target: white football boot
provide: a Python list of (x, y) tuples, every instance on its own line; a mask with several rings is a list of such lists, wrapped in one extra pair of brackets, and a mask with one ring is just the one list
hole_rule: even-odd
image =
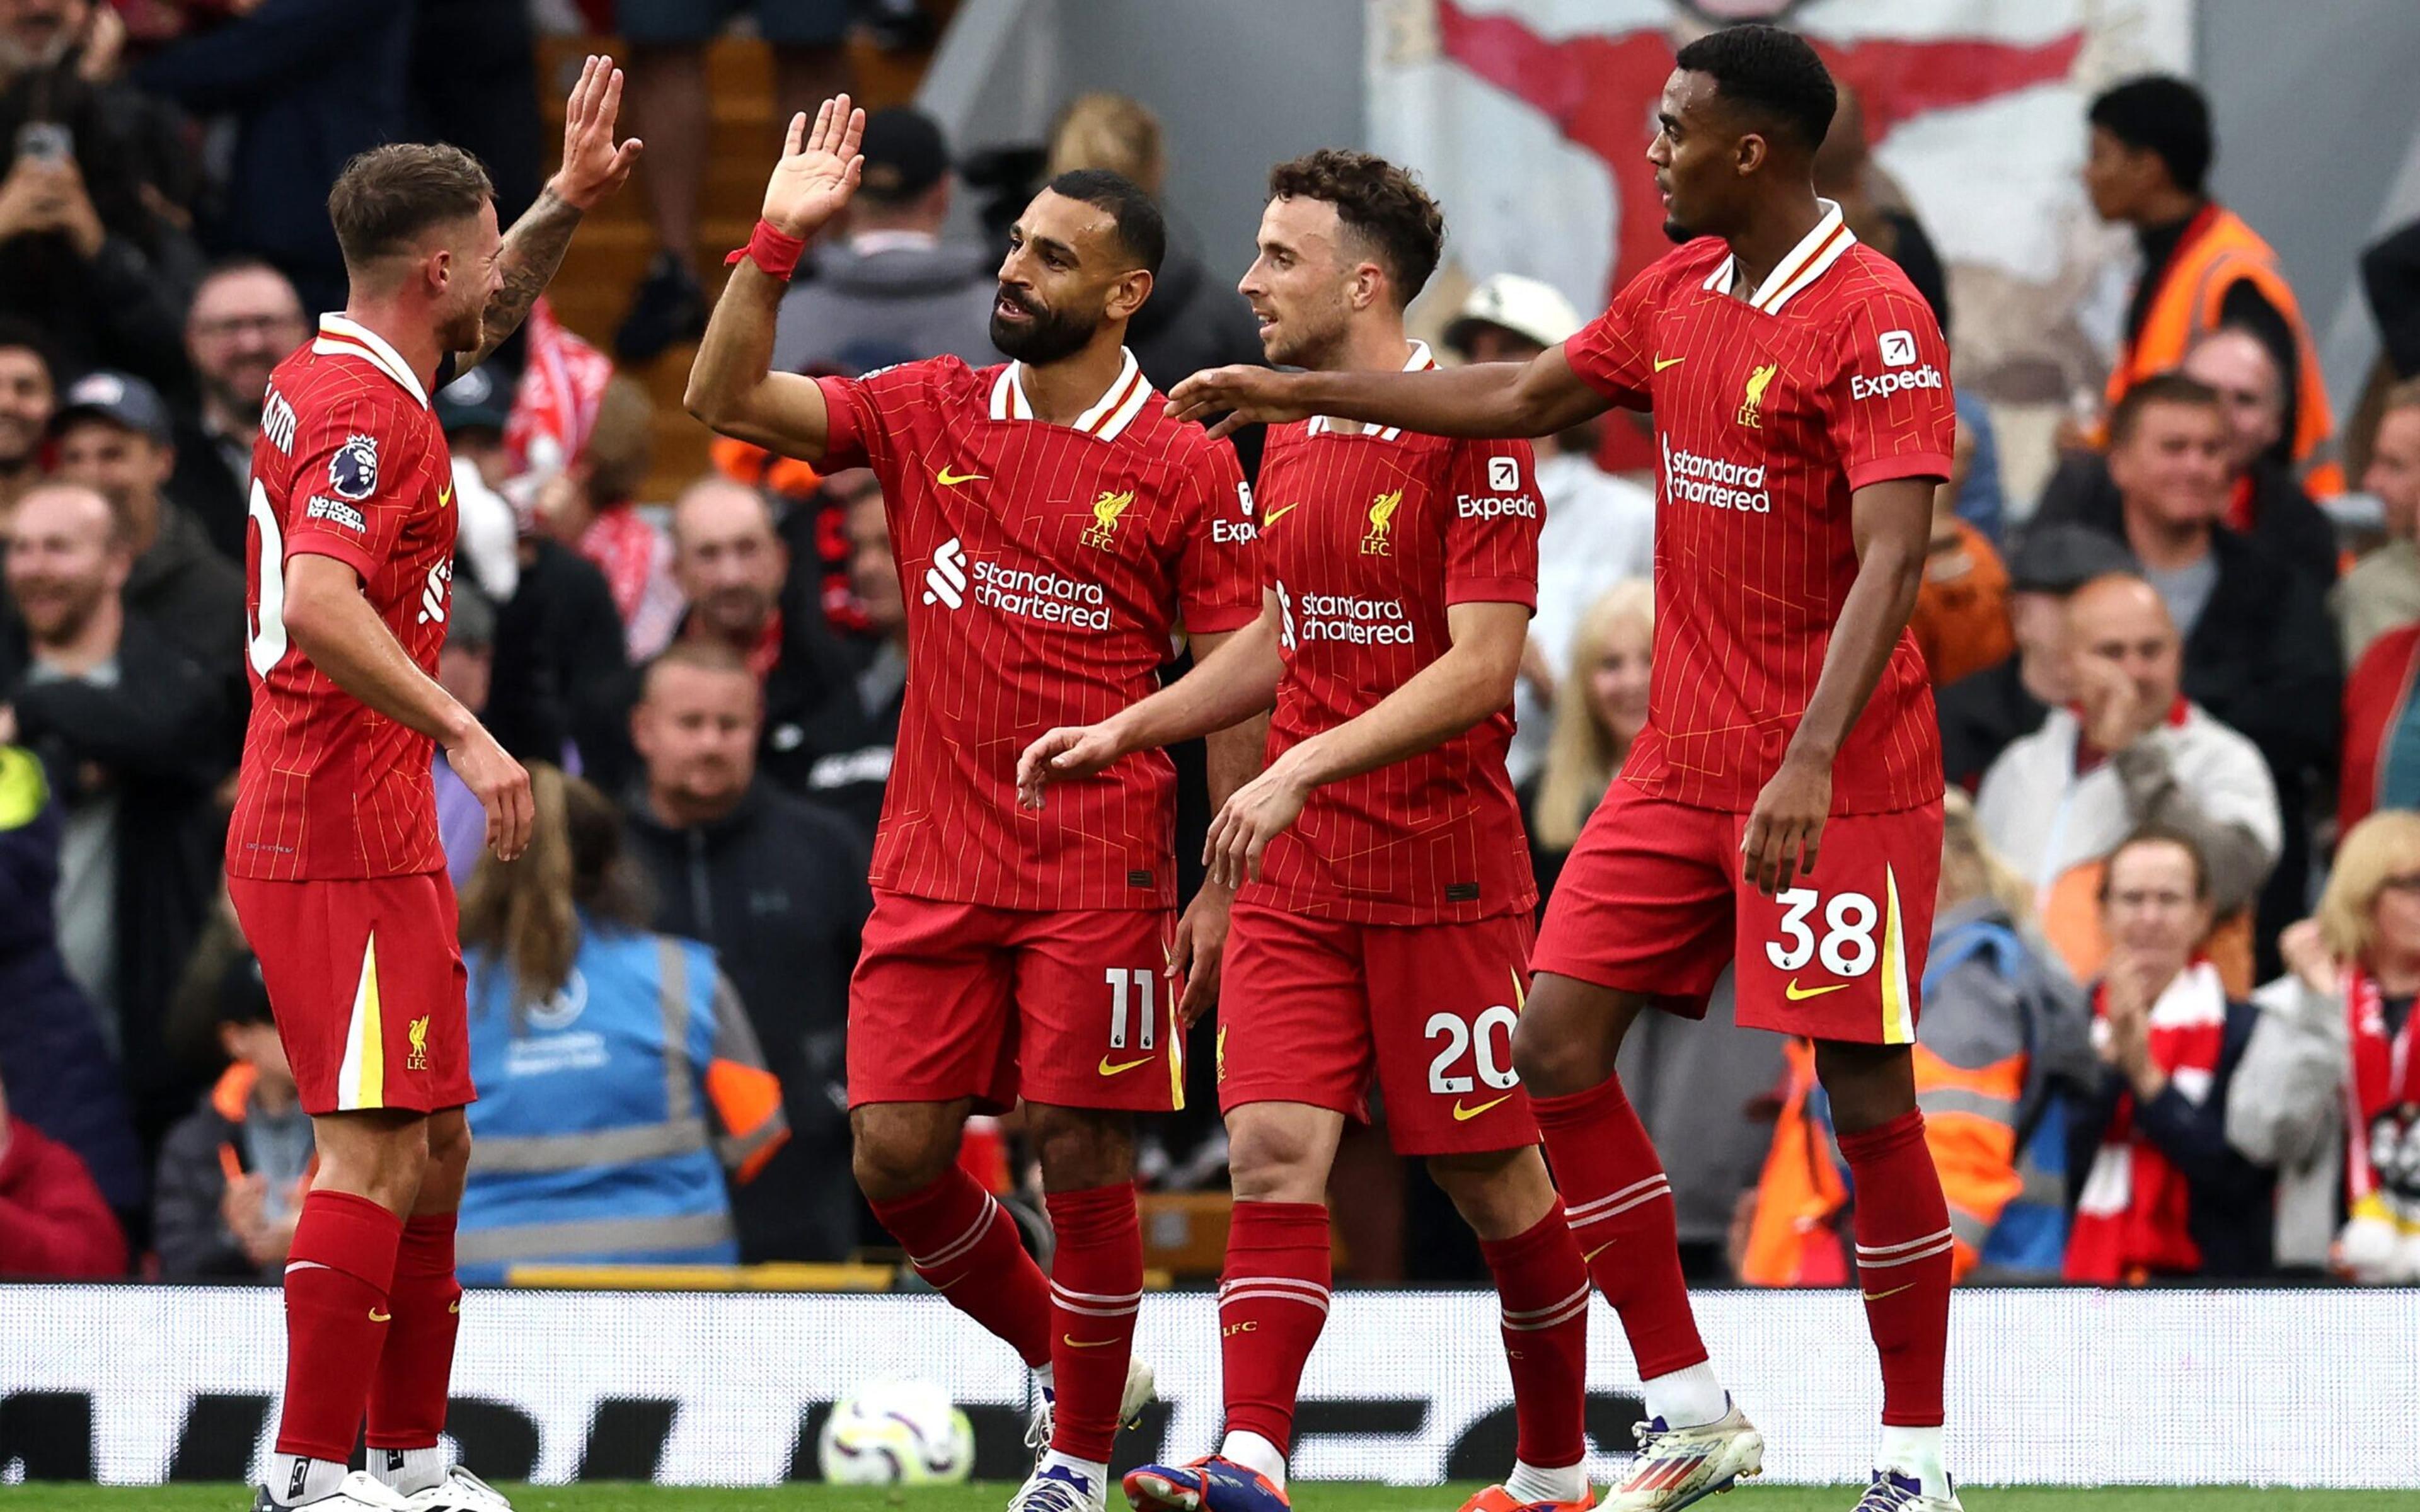
[(1675, 1512), (1708, 1497), (1731, 1489), (1739, 1479), (1761, 1473), (1762, 1436), (1728, 1397), (1726, 1415), (1707, 1425), (1672, 1428), (1660, 1417), (1634, 1427), (1639, 1452), (1629, 1475), (1609, 1489), (1601, 1505), (1605, 1512)]

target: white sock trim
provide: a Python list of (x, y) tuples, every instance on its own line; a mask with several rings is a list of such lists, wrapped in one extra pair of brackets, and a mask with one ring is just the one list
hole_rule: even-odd
[(1644, 1405), (1651, 1418), (1661, 1417), (1672, 1428), (1699, 1427), (1718, 1421), (1729, 1412), (1729, 1399), (1709, 1362), (1701, 1363), (1643, 1381)]
[(1219, 1448), (1219, 1457), (1243, 1465), (1261, 1473), (1282, 1490), (1286, 1484), (1286, 1456), (1273, 1442), (1259, 1434), (1246, 1430), (1231, 1430), (1225, 1434)]
[(1566, 1467), (1537, 1467), (1516, 1459), (1513, 1470), (1502, 1483), (1508, 1492), (1525, 1504), (1546, 1502), (1576, 1502), (1587, 1496), (1589, 1488), (1584, 1460)]

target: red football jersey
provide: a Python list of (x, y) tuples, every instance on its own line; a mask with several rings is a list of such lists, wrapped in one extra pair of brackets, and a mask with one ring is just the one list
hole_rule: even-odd
[(437, 834), (429, 739), (362, 704), (289, 643), (282, 620), (285, 560), (298, 552), (333, 556), (359, 573), (369, 603), (414, 662), (434, 676), (445, 631), (457, 525), (449, 455), (420, 380), (389, 344), (358, 323), (329, 314), (316, 340), (285, 360), (272, 374), (255, 450), (247, 541), (247, 649), (253, 702), (225, 853), (229, 873), (262, 880), (358, 878), (426, 872), (446, 865)]
[[(1449, 649), (1448, 606), (1464, 602), (1512, 602), (1535, 609), (1542, 507), (1528, 442), (1461, 440), (1388, 429), (1346, 432), (1317, 419), (1270, 429), (1258, 484), (1263, 576), (1279, 601), (1284, 667), (1269, 735), (1268, 759), (1370, 710)], [(1423, 754), (1315, 789), (1294, 825), (1272, 841), (1240, 900), (1297, 913), (1387, 925), (1473, 920), (1533, 907), (1537, 894), (1523, 824), (1504, 763), (1515, 724), (1511, 705)], [(1425, 347), (1416, 345), (1412, 367), (1433, 366)]]
[[(1857, 242), (1829, 202), (1823, 219), (1746, 301), (1731, 296), (1732, 258), (1719, 239), (1697, 239), (1644, 270), (1564, 348), (1574, 371), (1619, 405), (1653, 410), (1661, 465), (1655, 557), (1656, 617), (1649, 720), (1630, 751), (1623, 774), (1651, 794), (1697, 806), (1745, 812), (1776, 771), (1811, 696), (1857, 563), (1852, 534), (1852, 490), (1882, 481), (1948, 475), (1955, 424), (1946, 346), (1928, 306), (1893, 262)], [(1834, 766), (1834, 813), (1885, 812), (1931, 802), (1943, 795), (1937, 724), (1925, 667), (1914, 638), (1905, 632)]]
[(830, 418), (826, 470), (867, 465), (880, 476), (907, 611), (910, 674), (870, 874), (875, 887), (922, 897), (1032, 910), (1173, 906), (1174, 773), (1164, 752), (1139, 753), (1088, 780), (1056, 785), (1040, 813), (1018, 806), (1014, 777), (1021, 750), (1049, 727), (1097, 722), (1154, 691), (1178, 623), (1198, 633), (1232, 632), (1258, 616), (1261, 595), (1249, 538), (1250, 496), (1231, 446), (1171, 420), (1129, 352), (1118, 381), (1071, 426), (1035, 421), (1016, 363), (975, 370), (949, 356), (822, 382)]

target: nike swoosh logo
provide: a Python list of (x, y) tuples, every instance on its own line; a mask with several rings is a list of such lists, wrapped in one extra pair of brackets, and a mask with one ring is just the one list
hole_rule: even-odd
[(1653, 364), (1654, 371), (1658, 373), (1685, 360), (1684, 356), (1668, 359), (1655, 359)]
[(384, 1323), (392, 1320), (392, 1314), (381, 1312), (374, 1308), (368, 1311), (368, 1317), (371, 1321)]
[(935, 473), (937, 481), (945, 486), (954, 487), (974, 481), (988, 481), (987, 475), (954, 473), (951, 469), (945, 467)]
[(1465, 1121), (1481, 1115), (1510, 1100), (1512, 1093), (1473, 1107), (1466, 1107), (1458, 1098), (1453, 1107), (1453, 1116), (1456, 1121)]
[(1073, 1349), (1087, 1349), (1107, 1347), (1123, 1341), (1114, 1338), (1093, 1341), (1078, 1341), (1071, 1335), (1063, 1335), (1063, 1343)]
[(449, 1315), (458, 1315), (460, 1311), (460, 1300), (458, 1297), (449, 1303), (448, 1311)]
[(1618, 1241), (1610, 1241), (1584, 1253), (1583, 1257), (1584, 1266), (1592, 1261), (1595, 1257), (1613, 1247)]
[(1150, 1056), (1122, 1063), (1112, 1064), (1105, 1055), (1099, 1063), (1098, 1073), (1104, 1076), (1113, 1076), (1153, 1062), (1157, 1057)]
[(1871, 1302), (1883, 1300), (1912, 1288), (1917, 1283), (1909, 1283), (1900, 1287), (1880, 1292), (1863, 1291), (1861, 1294), (1866, 1301)]
[(438, 501), (441, 508), (449, 507), (452, 501), (454, 490), (450, 483), (441, 489)]
[(1793, 977), (1785, 987), (1785, 996), (1792, 1002), (1802, 1001), (1846, 989), (1851, 984), (1844, 982), (1811, 988), (1802, 988)]
[(1262, 528), (1266, 529), (1272, 527), (1278, 519), (1299, 506), (1299, 501), (1295, 503), (1291, 503), (1267, 511), (1263, 517)]

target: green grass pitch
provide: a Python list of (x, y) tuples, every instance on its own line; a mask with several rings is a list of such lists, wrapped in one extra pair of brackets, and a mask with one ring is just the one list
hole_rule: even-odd
[[(503, 1488), (520, 1512), (1002, 1512), (1013, 1486), (988, 1485), (903, 1491), (807, 1484), (773, 1489), (717, 1489), (596, 1483), (572, 1486)], [(2412, 1493), (2192, 1488), (2100, 1489), (1974, 1488), (1961, 1492), (1969, 1512), (2383, 1512), (2415, 1505)], [(41, 1484), (0, 1489), (1, 1512), (249, 1512), (250, 1488), (201, 1485), (145, 1488), (107, 1488)], [(1295, 1489), (1300, 1512), (1454, 1512), (1473, 1487), (1399, 1488), (1356, 1483), (1303, 1483)], [(1846, 1512), (1855, 1504), (1855, 1489), (1750, 1488), (1699, 1504), (1704, 1512)]]

